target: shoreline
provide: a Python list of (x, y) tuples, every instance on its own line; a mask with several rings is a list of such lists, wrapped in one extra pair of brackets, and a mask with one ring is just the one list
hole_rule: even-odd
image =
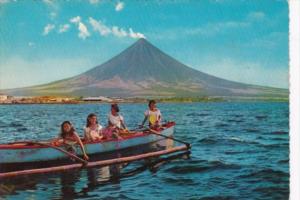
[(249, 96), (251, 97), (243, 96), (203, 96), (181, 97), (166, 97), (162, 96), (146, 97), (108, 97), (104, 96), (94, 97), (71, 97), (67, 96), (63, 97), (59, 96), (6, 96), (6, 99), (0, 99), (0, 105), (14, 105), (47, 104), (45, 105), (54, 104), (64, 104), (96, 104), (103, 103), (107, 104), (112, 103), (147, 103), (151, 99), (155, 99), (159, 103), (207, 103), (216, 102), (214, 103), (223, 102), (289, 102), (289, 96)]
[[(244, 103), (256, 103), (254, 102), (260, 103), (264, 103), (262, 102), (269, 103), (277, 103), (275, 102), (282, 103), (289, 103), (289, 99), (279, 98), (281, 99), (230, 99), (210, 100), (164, 100), (156, 99), (157, 103), (186, 103), (233, 103), (237, 102)], [(109, 104), (113, 103), (124, 104), (144, 104), (148, 102), (148, 100), (144, 100), (146, 101), (113, 101), (109, 102), (101, 101), (86, 101), (66, 102), (32, 102), (4, 103), (0, 102), (0, 105), (74, 105), (78, 104), (82, 105), (87, 104)]]

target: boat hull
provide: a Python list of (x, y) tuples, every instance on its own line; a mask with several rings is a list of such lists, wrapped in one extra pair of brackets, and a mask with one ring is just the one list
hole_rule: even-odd
[[(10, 164), (42, 162), (46, 161), (61, 160), (68, 159), (69, 157), (61, 152), (53, 148), (37, 146), (29, 146), (23, 145), (12, 148), (11, 145), (6, 148), (5, 145), (0, 145), (0, 164)], [(154, 142), (164, 139), (162, 136), (156, 135), (149, 132), (138, 132), (131, 136), (126, 137), (120, 140), (115, 139), (98, 142), (85, 144), (85, 148), (88, 155), (99, 154), (103, 153), (116, 151), (136, 146)], [(166, 136), (172, 136), (174, 131), (174, 124), (170, 125), (159, 133)], [(75, 149), (77, 155), (81, 155), (82, 157), (82, 152), (78, 144)]]

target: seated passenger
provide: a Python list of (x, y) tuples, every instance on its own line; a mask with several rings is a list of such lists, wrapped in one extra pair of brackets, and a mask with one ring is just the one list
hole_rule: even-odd
[(102, 129), (103, 127), (99, 124), (98, 123), (97, 116), (95, 114), (91, 113), (92, 114), (89, 114), (87, 118), (86, 127), (84, 129), (84, 135), (85, 141), (89, 142), (98, 141), (102, 139), (103, 137), (102, 133)]
[(124, 120), (123, 116), (119, 114), (119, 108), (117, 104), (112, 104), (111, 107), (111, 111), (108, 115), (108, 122), (114, 127), (118, 129), (124, 129), (126, 130), (127, 128), (124, 122)]
[(61, 125), (61, 132), (58, 138), (53, 141), (52, 144), (57, 145), (60, 143), (63, 143), (67, 150), (68, 151), (72, 153), (75, 153), (75, 149), (74, 145), (77, 144), (79, 144), (83, 154), (83, 158), (86, 160), (90, 159), (89, 158), (86, 153), (82, 142), (80, 138), (73, 127), (70, 121), (64, 121)]
[(111, 107), (111, 111), (108, 115), (108, 125), (103, 133), (106, 138), (109, 138), (114, 137), (120, 139), (119, 133), (128, 132), (126, 125), (125, 125), (123, 116), (119, 114), (119, 108), (117, 104), (112, 104)]

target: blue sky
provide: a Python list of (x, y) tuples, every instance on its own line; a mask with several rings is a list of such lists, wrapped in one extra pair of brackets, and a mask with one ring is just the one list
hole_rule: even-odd
[(20, 87), (46, 83), (79, 74), (101, 64), (117, 54), (136, 41), (139, 37), (144, 37), (153, 44), (168, 54), (187, 65), (196, 69), (213, 75), (231, 80), (247, 83), (285, 88), (288, 88), (288, 2), (283, 0), (247, 0), (198, 0), (155, 0), (151, 1), (135, 0), (128, 1), (120, 0), (79, 0), (75, 1), (61, 0), (0, 0), (0, 89)]

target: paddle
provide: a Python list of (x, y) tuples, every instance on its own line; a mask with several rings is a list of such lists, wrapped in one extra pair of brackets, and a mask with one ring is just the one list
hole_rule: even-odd
[(148, 130), (153, 134), (166, 138), (171, 139), (178, 142), (185, 144), (188, 149), (192, 148), (190, 147), (192, 146), (188, 143), (184, 141), (177, 139), (173, 137), (168, 136), (161, 134), (159, 134), (161, 133), (157, 131), (147, 127), (145, 127), (147, 131)]
[(88, 163), (87, 161), (77, 156), (76, 155), (69, 152), (63, 149), (56, 146), (52, 145), (48, 143), (37, 142), (33, 141), (25, 142), (28, 144), (33, 144), (42, 146), (46, 146), (57, 150), (65, 154), (71, 158), (72, 158), (80, 162), (85, 165)]

